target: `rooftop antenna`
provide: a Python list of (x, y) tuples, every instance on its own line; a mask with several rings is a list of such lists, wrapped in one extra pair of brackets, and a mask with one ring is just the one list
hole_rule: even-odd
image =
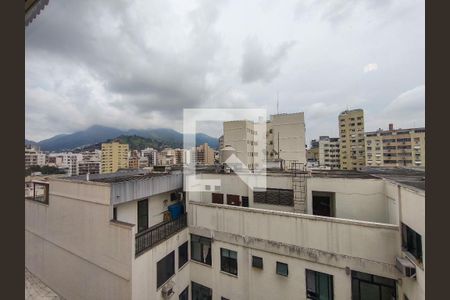
[(277, 114), (279, 114), (279, 93), (277, 90)]

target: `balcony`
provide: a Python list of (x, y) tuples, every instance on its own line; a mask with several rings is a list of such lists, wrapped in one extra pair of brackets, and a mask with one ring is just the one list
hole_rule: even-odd
[(135, 255), (138, 256), (142, 254), (146, 251), (152, 248), (161, 242), (167, 239), (176, 233), (187, 227), (187, 214), (183, 214), (178, 218), (174, 220), (168, 221), (163, 222), (155, 225), (140, 233), (136, 234), (135, 239)]

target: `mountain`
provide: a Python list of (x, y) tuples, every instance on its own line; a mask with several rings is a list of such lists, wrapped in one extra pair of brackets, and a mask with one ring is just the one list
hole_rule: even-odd
[[(183, 134), (171, 129), (166, 128), (148, 129), (141, 130), (137, 129), (132, 129), (125, 131), (119, 129), (97, 125), (94, 125), (85, 130), (69, 134), (61, 134), (37, 143), (43, 151), (66, 151), (78, 148), (98, 148), (102, 142), (110, 141), (114, 139), (118, 139), (122, 142), (130, 143), (130, 149), (137, 149), (144, 145), (158, 149), (166, 147), (177, 148), (182, 148), (183, 144)], [(196, 134), (196, 141), (197, 145), (208, 143), (211, 148), (218, 149), (218, 139), (214, 138), (202, 133)]]
[(37, 142), (30, 140), (25, 139), (25, 145), (27, 145), (34, 146), (38, 144)]

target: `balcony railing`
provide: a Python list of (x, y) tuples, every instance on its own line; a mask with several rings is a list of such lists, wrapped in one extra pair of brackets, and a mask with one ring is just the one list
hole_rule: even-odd
[(183, 214), (178, 218), (174, 220), (163, 222), (151, 227), (144, 231), (136, 234), (135, 239), (135, 255), (137, 256), (141, 254), (155, 246), (181, 230), (187, 227), (187, 214)]

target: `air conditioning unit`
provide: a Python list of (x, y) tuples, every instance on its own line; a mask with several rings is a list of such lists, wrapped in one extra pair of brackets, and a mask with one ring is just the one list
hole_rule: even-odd
[(406, 277), (415, 278), (416, 276), (416, 268), (414, 264), (408, 259), (406, 258), (396, 257), (396, 268)]
[(161, 294), (164, 299), (168, 299), (175, 293), (174, 290), (175, 282), (171, 281), (169, 281), (163, 286), (161, 290)]

